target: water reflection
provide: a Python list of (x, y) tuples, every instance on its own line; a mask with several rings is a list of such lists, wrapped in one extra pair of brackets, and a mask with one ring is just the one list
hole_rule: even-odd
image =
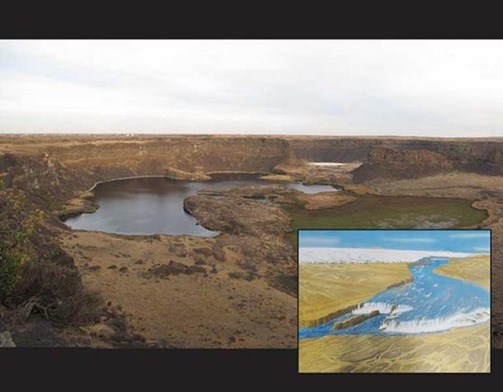
[[(211, 237), (219, 233), (207, 229), (197, 223), (196, 219), (188, 214), (183, 209), (183, 202), (186, 197), (197, 194), (201, 189), (214, 189), (219, 190), (237, 187), (257, 185), (269, 185), (273, 183), (258, 179), (256, 174), (214, 174), (210, 182), (184, 182), (168, 180), (164, 178), (142, 178), (114, 181), (101, 184), (94, 189), (95, 195), (95, 202), (101, 207), (93, 214), (82, 214), (68, 219), (64, 222), (72, 229), (101, 231), (122, 234), (153, 234), (160, 233), (177, 235), (182, 234)], [(324, 191), (337, 191), (332, 186), (322, 185), (283, 184), (286, 187), (308, 193), (316, 193)]]

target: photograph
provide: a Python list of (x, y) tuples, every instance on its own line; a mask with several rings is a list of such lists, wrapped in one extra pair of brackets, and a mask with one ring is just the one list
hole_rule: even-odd
[[(300, 371), (486, 372), (489, 367), (489, 339), (495, 348), (503, 348), (503, 40), (351, 39), (42, 39), (0, 39), (0, 343), (1, 351), (23, 352), (16, 349), (53, 348), (113, 352), (117, 349), (160, 352), (176, 349), (198, 350), (207, 349), (263, 350), (259, 355), (291, 355), (292, 371), (296, 372), (298, 341), (301, 347)], [(359, 239), (358, 250), (343, 251), (347, 261), (376, 261), (380, 263), (323, 264), (325, 256), (298, 242), (297, 233), (310, 229), (426, 229), (473, 230), (474, 234), (452, 248), (419, 246), (424, 235), (439, 243), (444, 231), (404, 233), (404, 248), (385, 242), (367, 243), (370, 231)], [(344, 294), (312, 292), (318, 302), (305, 302), (303, 262), (307, 254), (306, 270), (320, 268), (319, 281), (339, 282)], [(492, 258), (492, 314), (489, 322), (488, 286), (489, 250)], [(492, 249), (476, 250), (479, 234), (486, 236), (492, 230)], [(422, 303), (410, 290), (424, 284), (432, 298)], [(438, 308), (437, 295), (460, 299)], [(335, 330), (326, 323), (352, 322), (367, 321)], [(449, 252), (449, 263), (429, 253)], [(366, 245), (391, 250), (366, 253)], [(336, 312), (357, 305), (362, 306), (333, 318)], [(409, 301), (401, 302), (400, 290), (407, 290)], [(473, 318), (478, 326), (460, 327)], [(439, 331), (452, 322), (457, 327)], [(301, 261), (299, 291), (298, 255)], [(298, 322), (300, 296), (301, 330)]]
[(338, 373), (482, 373), (490, 371), (490, 347), (491, 283), (490, 230), (300, 230), (299, 235), (299, 372)]

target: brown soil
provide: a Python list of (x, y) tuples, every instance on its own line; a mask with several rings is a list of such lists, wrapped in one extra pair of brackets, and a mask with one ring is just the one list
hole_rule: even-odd
[(75, 232), (61, 235), (61, 244), (66, 251), (73, 255), (77, 266), (82, 272), (82, 278), (85, 286), (100, 292), (105, 301), (121, 308), (127, 315), (129, 332), (139, 334), (145, 338), (147, 343), (163, 347), (194, 348), (254, 348), (291, 347), (295, 346), (296, 304), (295, 298), (273, 287), (259, 273), (251, 279), (247, 279), (248, 271), (240, 265), (241, 251), (232, 246), (223, 246), (223, 260), (218, 260), (214, 257), (212, 249), (220, 244), (221, 239), (180, 236), (125, 237), (93, 232)]

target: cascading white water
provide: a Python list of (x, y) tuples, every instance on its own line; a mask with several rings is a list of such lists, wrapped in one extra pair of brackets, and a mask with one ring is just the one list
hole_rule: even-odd
[(490, 322), (490, 294), (488, 290), (476, 284), (437, 274), (433, 271), (440, 266), (448, 264), (449, 260), (441, 258), (432, 258), (427, 262), (410, 266), (410, 271), (414, 280), (411, 283), (392, 288), (377, 294), (366, 302), (340, 317), (342, 322), (352, 315), (368, 315), (372, 312), (379, 312), (376, 317), (369, 318), (358, 324), (341, 329), (333, 329), (333, 321), (314, 328), (299, 329), (300, 339), (318, 337), (327, 335), (360, 334), (397, 335), (435, 333), (458, 328), (475, 326)]
[(413, 334), (444, 331), (449, 329), (475, 325), (489, 321), (490, 317), (490, 308), (478, 308), (468, 313), (463, 313), (461, 312), (445, 318), (425, 319), (406, 321), (399, 321), (388, 319), (385, 320), (379, 329), (386, 332), (395, 333)]

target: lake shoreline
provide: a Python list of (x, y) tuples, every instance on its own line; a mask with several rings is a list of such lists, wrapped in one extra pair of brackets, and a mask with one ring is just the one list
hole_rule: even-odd
[[(237, 190), (242, 189), (248, 191), (252, 187), (268, 189), (276, 185), (261, 179), (259, 172), (213, 172), (209, 181), (174, 180), (167, 176), (149, 176), (127, 177), (99, 182), (78, 197), (69, 201), (56, 215), (71, 229), (99, 231), (120, 234), (151, 234), (211, 236), (219, 235), (194, 216), (186, 206), (186, 198), (200, 194), (207, 188), (212, 188), (215, 194), (224, 194), (228, 189)], [(276, 193), (287, 193), (295, 191), (305, 195), (336, 192), (339, 190), (330, 185), (306, 185), (295, 182), (278, 184), (281, 188)], [(88, 217), (81, 214), (97, 213)]]

